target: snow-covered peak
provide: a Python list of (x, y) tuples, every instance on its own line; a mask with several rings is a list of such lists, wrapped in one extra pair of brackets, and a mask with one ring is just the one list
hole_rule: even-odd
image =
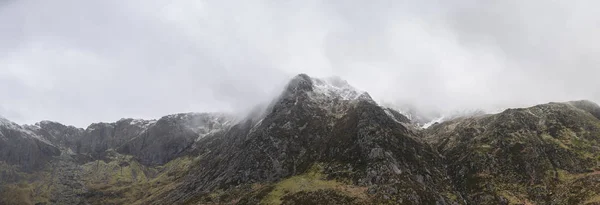
[(20, 128), (22, 127), (17, 124), (7, 119), (0, 116), (0, 126), (6, 127), (12, 129), (22, 129)]
[(54, 121), (45, 120), (41, 121), (34, 124), (39, 126), (41, 125), (56, 124), (61, 124), (59, 123)]
[(35, 127), (31, 127), (27, 126), (24, 127), (13, 122), (5, 118), (1, 117), (0, 118), (0, 127), (4, 127), (11, 130), (19, 132), (25, 134), (22, 136), (24, 136), (36, 139), (53, 146), (52, 143), (33, 132), (32, 130), (35, 130)]
[(336, 102), (340, 100), (343, 101), (366, 100), (372, 100), (369, 94), (352, 86), (346, 81), (338, 77), (317, 78), (309, 76), (305, 74), (299, 74), (290, 80), (280, 98), (295, 98), (297, 94), (308, 94), (309, 98), (318, 102)]
[(230, 114), (218, 112), (211, 112), (201, 113), (191, 112), (189, 113), (183, 113), (173, 114), (162, 117), (159, 121), (163, 120), (180, 121), (196, 121), (200, 120), (203, 122), (214, 121), (218, 121), (218, 119), (224, 119), (233, 118)]
[(151, 126), (155, 124), (158, 121), (156, 120), (150, 120), (138, 119), (134, 119), (128, 118), (130, 119), (121, 119), (119, 122), (123, 121), (127, 123), (132, 126), (136, 126), (141, 128), (146, 129)]
[(330, 77), (328, 78), (311, 78), (313, 86), (313, 92), (312, 90), (313, 97), (322, 98), (332, 98), (344, 100), (348, 101), (352, 100), (356, 100), (367, 93), (353, 87), (346, 81), (338, 77)]

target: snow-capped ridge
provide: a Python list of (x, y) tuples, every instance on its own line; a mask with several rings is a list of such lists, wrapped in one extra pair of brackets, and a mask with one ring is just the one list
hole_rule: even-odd
[(198, 134), (197, 141), (209, 135), (225, 130), (231, 126), (232, 126), (236, 119), (232, 115), (225, 113), (220, 112), (216, 112), (198, 113), (192, 112), (190, 113), (182, 113), (164, 116), (158, 121), (183, 121), (185, 126), (189, 128)]
[(0, 117), (0, 126), (9, 127), (7, 128), (16, 129), (21, 129), (21, 126), (1, 116)]
[(330, 77), (326, 78), (311, 78), (312, 83), (313, 85), (313, 89), (312, 93), (315, 94), (315, 97), (335, 98), (348, 101), (352, 100), (356, 100), (362, 97), (368, 96), (365, 91), (360, 90), (350, 85), (347, 81), (342, 79), (339, 77)]
[(154, 119), (150, 120), (141, 119), (127, 118), (123, 118), (116, 122), (118, 123), (127, 123), (132, 126), (136, 126), (141, 128), (146, 129), (155, 124), (156, 124), (157, 120)]
[(35, 130), (35, 127), (31, 127), (26, 125), (22, 126), (15, 123), (5, 118), (1, 117), (0, 118), (0, 126), (8, 128), (8, 129), (23, 133), (28, 137), (39, 140), (40, 141), (44, 143), (49, 145), (54, 146), (52, 143), (40, 136), (33, 132), (32, 130)]
[(319, 78), (311, 77), (305, 74), (298, 74), (290, 80), (281, 94), (266, 106), (262, 107), (257, 111), (253, 112), (244, 119), (253, 121), (254, 126), (258, 126), (260, 121), (271, 113), (290, 106), (297, 106), (301, 104), (319, 108), (328, 114), (340, 117), (357, 102), (361, 102), (366, 101), (375, 104), (377, 104), (367, 92), (358, 89), (352, 86), (346, 81), (338, 77), (333, 77)]
[(345, 80), (336, 76), (321, 78), (311, 77), (305, 74), (299, 74), (292, 78), (285, 88), (285, 90), (282, 96), (294, 95), (300, 93), (307, 93), (311, 99), (318, 100), (341, 100), (345, 101), (360, 100), (372, 100), (369, 94), (352, 86)]

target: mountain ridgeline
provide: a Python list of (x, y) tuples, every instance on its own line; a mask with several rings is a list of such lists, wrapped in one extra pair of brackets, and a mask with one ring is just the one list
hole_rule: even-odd
[(588, 101), (543, 104), (528, 108), (510, 109), (497, 114), (481, 114), (458, 117), (425, 128), (394, 109), (378, 105), (367, 93), (357, 90), (339, 78), (320, 79), (301, 74), (291, 80), (280, 95), (267, 106), (242, 118), (220, 113), (190, 113), (165, 116), (157, 120), (122, 119), (114, 123), (95, 123), (84, 129), (45, 120), (33, 125), (19, 125), (0, 117), (0, 204), (288, 204), (515, 204), (600, 204), (600, 106)]

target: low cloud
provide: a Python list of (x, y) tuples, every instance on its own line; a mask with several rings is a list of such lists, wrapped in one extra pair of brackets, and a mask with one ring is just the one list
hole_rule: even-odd
[(449, 2), (433, 1), (305, 1), (250, 1), (179, 0), (166, 2), (133, 0), (124, 2), (112, 0), (94, 2), (70, 0), (43, 1), (0, 1), (0, 91), (3, 95), (0, 114), (19, 123), (31, 123), (47, 119), (80, 126), (99, 121), (114, 121), (124, 117), (157, 118), (163, 115), (180, 112), (226, 111), (237, 112), (248, 109), (275, 96), (288, 79), (299, 72), (318, 77), (335, 75), (344, 78), (356, 87), (367, 91), (380, 102), (395, 104), (408, 104), (424, 111), (447, 112), (463, 109), (484, 109), (489, 110), (530, 105), (552, 101), (587, 99), (600, 102), (600, 67), (600, 41), (595, 40), (600, 34), (600, 15), (595, 10), (600, 4), (592, 0), (558, 1), (533, 0), (525, 2), (513, 0), (492, 2), (467, 0)]

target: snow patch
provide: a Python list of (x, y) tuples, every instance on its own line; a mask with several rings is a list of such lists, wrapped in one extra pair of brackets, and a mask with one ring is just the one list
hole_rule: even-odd
[(72, 155), (76, 155), (76, 154), (71, 148), (67, 148), (66, 153), (66, 154), (70, 155), (74, 156)]
[(389, 109), (383, 108), (386, 114), (392, 119), (396, 122), (399, 123), (401, 123), (391, 112)]
[(331, 77), (323, 79), (315, 78), (311, 78), (313, 85), (313, 97), (324, 99), (334, 99), (336, 98), (347, 101), (359, 99), (358, 98), (365, 92), (357, 89), (352, 86), (346, 81), (338, 77)]
[(21, 131), (25, 133), (29, 136), (35, 139), (37, 139), (49, 145), (54, 146), (51, 142), (41, 136), (40, 136), (29, 130), (22, 129)]
[(36, 139), (40, 141), (49, 145), (54, 146), (52, 143), (42, 137), (38, 135), (32, 131), (21, 126), (15, 123), (4, 118), (0, 117), (0, 126), (23, 133), (26, 136), (31, 138)]
[(436, 123), (440, 123), (444, 121), (445, 120), (445, 116), (441, 116), (441, 117), (435, 119), (422, 125), (421, 128), (424, 129), (428, 128)]
[(12, 129), (23, 129), (19, 125), (2, 117), (0, 117), (0, 126), (6, 127)]
[(351, 106), (353, 106), (353, 102), (356, 102), (360, 100), (372, 100), (369, 95), (365, 92), (357, 89), (352, 86), (346, 81), (338, 77), (332, 77), (328, 78), (310, 78), (312, 85), (312, 92), (306, 92), (311, 101), (330, 115), (338, 118), (342, 117)]
[(251, 133), (255, 132), (255, 131), (262, 123), (264, 119), (265, 118), (261, 119), (250, 129), (249, 133)]
[(155, 124), (156, 124), (157, 120), (149, 120), (137, 119), (133, 119), (130, 121), (130, 125), (138, 126), (144, 129), (146, 129), (151, 126)]
[(225, 114), (219, 113), (206, 113), (204, 117), (203, 121), (199, 126), (194, 128), (194, 131), (198, 133), (198, 138), (197, 136), (196, 141), (198, 141), (205, 137), (206, 137), (215, 133), (223, 131), (229, 128), (234, 123), (235, 119)]

